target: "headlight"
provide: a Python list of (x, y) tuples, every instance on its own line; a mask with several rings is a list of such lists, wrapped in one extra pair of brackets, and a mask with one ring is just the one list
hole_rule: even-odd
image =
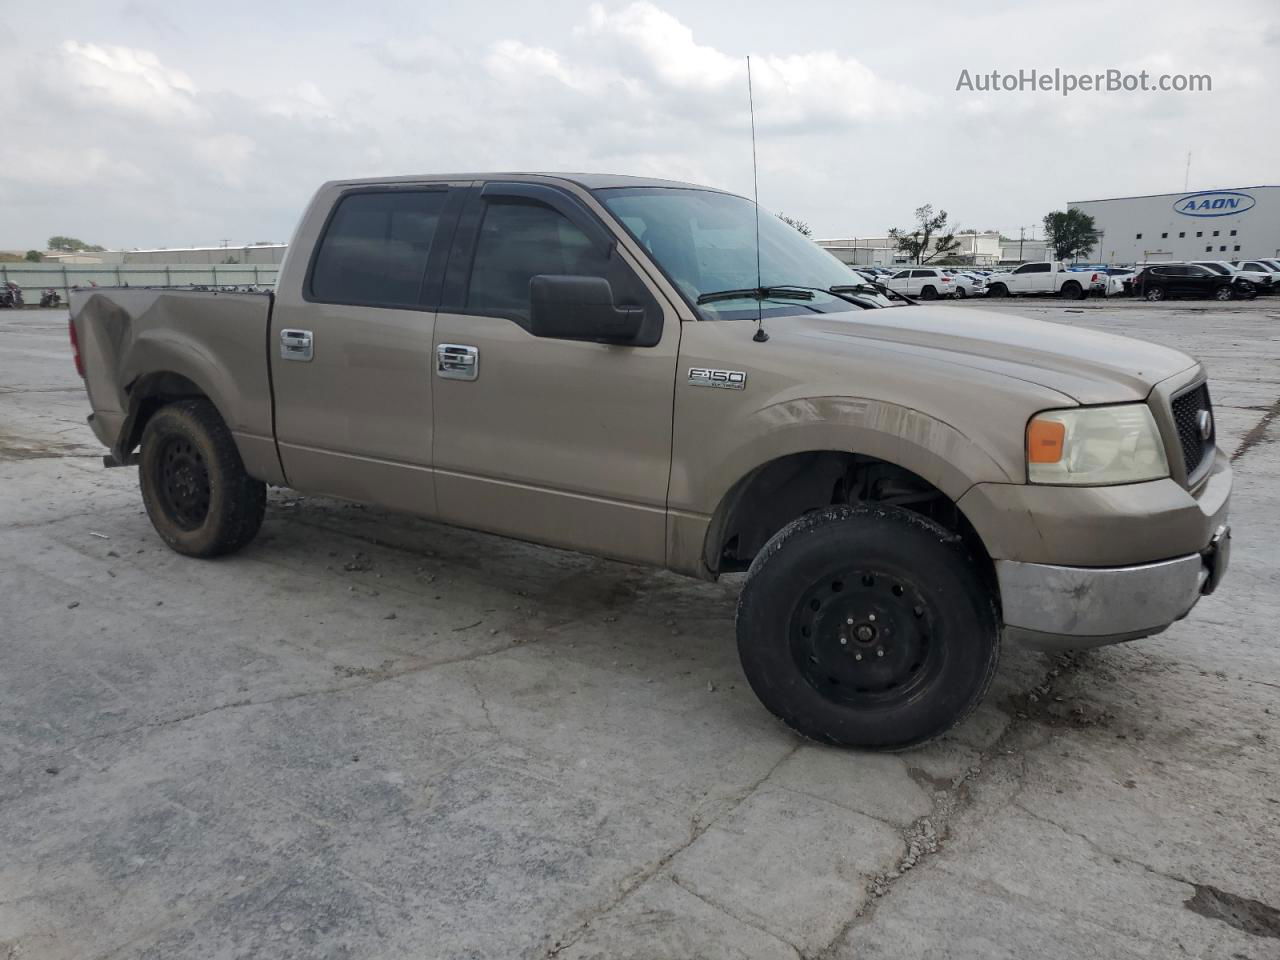
[(1097, 485), (1130, 483), (1163, 478), (1169, 475), (1168, 461), (1160, 435), (1149, 408), (1140, 402), (1113, 406), (1078, 408), (1040, 413), (1032, 418), (1027, 429), (1028, 478), (1033, 483), (1068, 485)]

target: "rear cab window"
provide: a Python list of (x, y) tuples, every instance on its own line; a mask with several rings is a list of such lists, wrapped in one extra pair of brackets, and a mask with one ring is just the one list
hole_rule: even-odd
[(343, 196), (334, 209), (313, 258), (305, 289), (308, 300), (338, 304), (416, 308), (422, 306), (427, 266), (449, 195), (448, 189), (354, 191)]

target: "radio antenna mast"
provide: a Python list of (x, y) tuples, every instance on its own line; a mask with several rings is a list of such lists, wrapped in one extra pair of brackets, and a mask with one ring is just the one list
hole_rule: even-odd
[(763, 299), (764, 293), (762, 281), (760, 239), (759, 234), (758, 171), (756, 152), (756, 141), (754, 117), (754, 103), (751, 77), (750, 56), (746, 57), (751, 130), (753, 177), (753, 203), (755, 210), (755, 247), (757, 271), (757, 285), (756, 298), (758, 314), (757, 319), (757, 329), (753, 337), (754, 342), (765, 342), (770, 338), (763, 328)]

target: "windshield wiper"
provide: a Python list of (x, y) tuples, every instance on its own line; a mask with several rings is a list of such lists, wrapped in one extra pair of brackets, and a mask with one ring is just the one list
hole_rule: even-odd
[(893, 300), (900, 300), (908, 304), (916, 305), (918, 301), (914, 298), (893, 290), (880, 283), (869, 282), (865, 284), (847, 285), (840, 285), (829, 288), (829, 292), (838, 295), (843, 293), (874, 292)]
[(736, 299), (782, 299), (811, 300), (815, 296), (812, 292), (789, 285), (767, 286), (719, 291), (699, 295), (696, 301), (697, 305)]

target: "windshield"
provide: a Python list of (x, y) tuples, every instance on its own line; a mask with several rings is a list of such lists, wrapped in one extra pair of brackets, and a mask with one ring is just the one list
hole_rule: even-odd
[[(756, 211), (751, 201), (738, 196), (697, 189), (650, 187), (605, 188), (595, 192), (693, 304), (708, 294), (761, 287), (795, 286), (820, 290), (865, 282), (862, 277), (782, 220), (761, 208), (759, 215), (760, 269), (757, 277), (756, 238)], [(810, 300), (756, 300), (748, 296), (703, 304), (695, 308), (707, 319), (755, 318), (761, 309), (765, 317), (810, 312), (827, 313), (854, 309), (848, 301), (817, 291)]]

